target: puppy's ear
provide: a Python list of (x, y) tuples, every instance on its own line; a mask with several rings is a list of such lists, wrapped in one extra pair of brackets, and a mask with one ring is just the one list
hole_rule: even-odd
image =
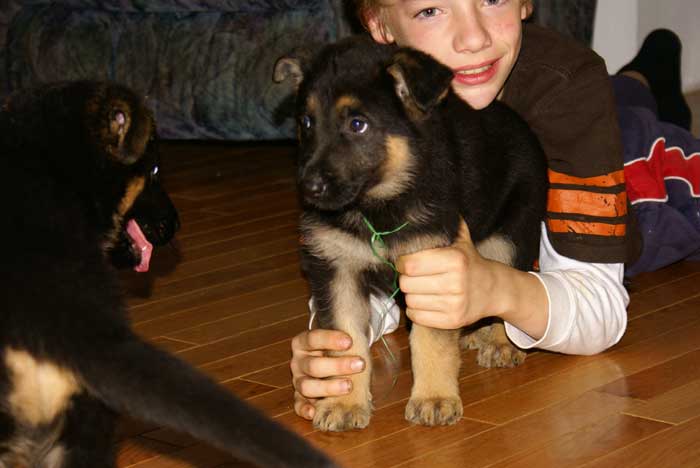
[(392, 63), (388, 66), (387, 70), (394, 80), (395, 92), (402, 102), (408, 114), (413, 118), (419, 120), (428, 116), (433, 108), (442, 101), (447, 94), (453, 77), (453, 72), (447, 67), (443, 65), (429, 55), (413, 49), (403, 48), (396, 52), (392, 58)]
[(297, 48), (277, 60), (274, 66), (273, 79), (274, 83), (281, 83), (289, 79), (293, 85), (295, 90), (298, 90), (300, 84), (303, 80), (306, 73), (311, 62), (313, 53), (309, 50), (304, 48)]

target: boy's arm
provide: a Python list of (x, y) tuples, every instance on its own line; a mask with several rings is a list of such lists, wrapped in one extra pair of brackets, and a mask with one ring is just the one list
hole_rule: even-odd
[(569, 354), (591, 355), (601, 352), (618, 342), (626, 328), (627, 319), (626, 308), (629, 302), (629, 297), (622, 283), (624, 267), (621, 263), (606, 264), (581, 262), (558, 254), (553, 248), (543, 227), (540, 248), (540, 273), (531, 273), (537, 276), (546, 290), (549, 304), (548, 319), (544, 335), (536, 340), (506, 321), (506, 330), (510, 339), (521, 348), (537, 348)]

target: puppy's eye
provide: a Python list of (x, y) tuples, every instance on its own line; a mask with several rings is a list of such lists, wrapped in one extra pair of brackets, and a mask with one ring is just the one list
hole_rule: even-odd
[(369, 126), (367, 122), (361, 119), (357, 118), (353, 118), (350, 122), (350, 128), (352, 132), (361, 134), (366, 132)]
[(153, 177), (157, 176), (159, 172), (159, 165), (158, 167), (157, 165), (152, 168), (150, 175)]
[(312, 120), (310, 116), (306, 115), (303, 115), (300, 120), (300, 124), (303, 129), (310, 129), (312, 126)]

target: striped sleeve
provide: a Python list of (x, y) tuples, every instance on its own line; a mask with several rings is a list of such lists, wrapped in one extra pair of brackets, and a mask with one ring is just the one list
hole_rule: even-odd
[(554, 247), (562, 254), (582, 260), (592, 261), (599, 260), (599, 249), (606, 249), (616, 245), (624, 245), (627, 233), (628, 202), (625, 187), (624, 170), (620, 170), (592, 177), (577, 177), (549, 169), (549, 188), (546, 225)]

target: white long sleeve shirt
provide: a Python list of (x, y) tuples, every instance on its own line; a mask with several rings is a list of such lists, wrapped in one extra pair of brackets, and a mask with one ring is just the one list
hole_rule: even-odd
[(515, 345), (523, 349), (536, 348), (568, 354), (589, 355), (601, 352), (617, 343), (626, 331), (627, 317), (626, 309), (629, 302), (629, 296), (623, 285), (624, 265), (620, 263), (610, 264), (582, 262), (557, 254), (550, 242), (543, 222), (539, 258), (540, 272), (531, 274), (536, 275), (546, 289), (549, 305), (547, 328), (542, 338), (536, 340), (507, 322), (505, 331)]

